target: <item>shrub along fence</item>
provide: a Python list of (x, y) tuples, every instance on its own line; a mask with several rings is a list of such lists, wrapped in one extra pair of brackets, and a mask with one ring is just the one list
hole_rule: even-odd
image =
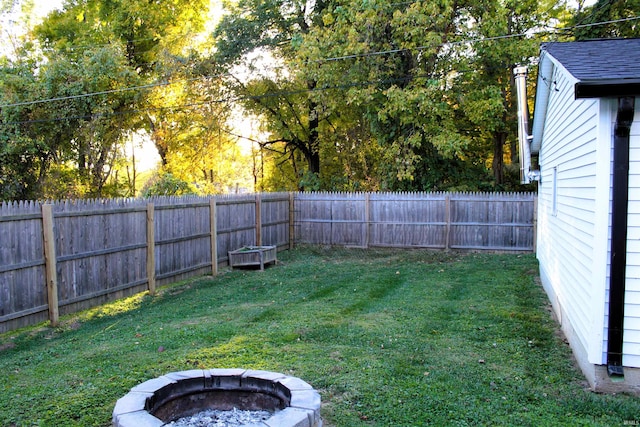
[(405, 247), (533, 251), (535, 244), (535, 194), (401, 193), (266, 193), (262, 194), (204, 197), (173, 197), (146, 199), (84, 200), (45, 203), (37, 202), (0, 203), (0, 333), (49, 319), (55, 326), (60, 315), (74, 312), (147, 290), (154, 294), (156, 285), (209, 273), (216, 274), (219, 266), (228, 264), (228, 252), (249, 245), (276, 245), (280, 250), (292, 247), (294, 243), (366, 247)]

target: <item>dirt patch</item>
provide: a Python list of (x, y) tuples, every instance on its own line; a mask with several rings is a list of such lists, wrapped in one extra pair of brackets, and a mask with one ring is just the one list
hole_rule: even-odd
[(6, 343), (0, 344), (0, 352), (7, 350), (12, 349), (16, 347), (15, 343), (11, 342)]

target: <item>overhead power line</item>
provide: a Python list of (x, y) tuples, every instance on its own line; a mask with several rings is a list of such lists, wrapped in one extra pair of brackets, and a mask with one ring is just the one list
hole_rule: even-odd
[(264, 99), (285, 96), (291, 96), (311, 92), (320, 92), (341, 89), (347, 89), (360, 86), (368, 86), (378, 84), (388, 84), (408, 81), (413, 79), (426, 78), (430, 76), (424, 75), (406, 75), (406, 76), (387, 79), (372, 80), (363, 82), (354, 82), (337, 85), (324, 86), (312, 89), (305, 88), (283, 91), (272, 92), (256, 95), (248, 95), (233, 97), (229, 97), (165, 107), (158, 107), (126, 110), (109, 113), (101, 113), (82, 115), (20, 121), (0, 123), (0, 126), (31, 124), (71, 120), (104, 118), (132, 114), (146, 113), (158, 111), (176, 111), (189, 109), (211, 104), (231, 103), (241, 101), (251, 100), (258, 101)]
[(631, 17), (618, 19), (614, 20), (598, 22), (594, 23), (581, 24), (575, 25), (571, 27), (568, 27), (567, 30), (573, 30), (571, 29), (590, 27), (595, 26), (606, 25), (610, 24), (623, 22), (632, 21), (640, 19), (640, 17), (636, 16), (637, 17)]
[(639, 20), (640, 16), (632, 17), (594, 23), (586, 24), (582, 24), (564, 28), (550, 28), (547, 30), (543, 30), (528, 32), (511, 34), (489, 37), (485, 37), (463, 40), (448, 42), (434, 45), (420, 46), (412, 48), (402, 48), (356, 54), (345, 55), (315, 60), (313, 62), (329, 62), (349, 59), (353, 59), (374, 56), (378, 56), (409, 51), (421, 51), (438, 47), (447, 46), (454, 46), (466, 44), (473, 44), (483, 42), (487, 42), (506, 39), (517, 38), (551, 32), (565, 32), (580, 28), (604, 25), (629, 21)]
[(131, 87), (89, 93), (44, 99), (0, 105), (0, 108), (10, 107), (31, 105), (50, 102), (83, 98), (100, 95), (129, 91), (147, 89), (171, 84), (171, 82), (164, 81), (150, 84)]
[[(580, 28), (597, 26), (623, 22), (639, 20), (640, 16), (632, 17), (586, 24), (581, 24), (564, 28), (551, 28), (547, 30), (543, 30), (521, 33), (454, 41), (442, 43), (437, 45), (423, 46), (411, 48), (401, 48), (357, 54), (353, 54), (324, 58), (315, 60), (312, 62), (324, 63), (368, 57), (388, 55), (408, 51), (417, 51), (419, 52), (437, 47), (450, 46), (456, 46), (466, 44), (471, 44), (523, 37), (552, 32), (565, 32)], [(230, 74), (225, 73), (214, 76), (206, 76), (197, 78), (177, 80), (172, 82), (168, 81), (159, 82), (143, 85), (98, 92), (94, 92), (69, 96), (27, 101), (0, 105), (0, 108), (31, 105), (43, 103), (82, 98), (101, 95), (134, 90), (144, 90), (156, 87), (165, 86), (185, 81), (193, 81), (218, 77), (223, 77)], [(304, 89), (307, 91), (313, 90), (311, 89)]]

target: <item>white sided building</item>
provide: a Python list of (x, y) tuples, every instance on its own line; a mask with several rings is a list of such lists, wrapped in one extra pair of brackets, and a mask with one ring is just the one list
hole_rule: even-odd
[[(640, 39), (609, 39), (591, 41), (543, 44), (541, 48), (533, 121), (530, 132), (525, 118), (520, 121), (522, 153), (538, 156), (539, 171), (531, 171), (525, 160), (524, 181), (539, 179), (537, 249), (541, 279), (559, 321), (583, 372), (595, 391), (640, 391), (640, 101)], [(515, 76), (524, 78), (524, 69), (518, 69)]]

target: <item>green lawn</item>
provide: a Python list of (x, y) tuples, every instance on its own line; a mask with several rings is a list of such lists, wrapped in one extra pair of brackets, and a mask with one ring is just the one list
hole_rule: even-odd
[(156, 297), (142, 295), (63, 319), (62, 325), (54, 329), (42, 326), (0, 336), (0, 426), (108, 426), (115, 401), (138, 383), (174, 371), (196, 368), (243, 368), (275, 371), (303, 378), (322, 394), (324, 426), (419, 426), (423, 425), (472, 426), (607, 426), (640, 423), (640, 399), (626, 395), (601, 395), (590, 392), (551, 318), (544, 293), (536, 281), (537, 263), (533, 255), (461, 254), (426, 251), (374, 250), (304, 248), (280, 253), (280, 263), (261, 272), (253, 270), (225, 271), (216, 278), (206, 277), (163, 288)]

